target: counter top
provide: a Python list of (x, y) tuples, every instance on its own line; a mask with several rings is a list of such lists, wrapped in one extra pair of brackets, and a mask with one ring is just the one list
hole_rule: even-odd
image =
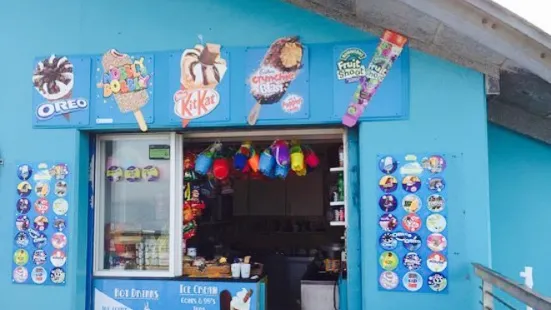
[(265, 279), (267, 275), (263, 275), (259, 277), (254, 279), (250, 278), (246, 279), (240, 278), (218, 278), (196, 277), (183, 276), (171, 278), (163, 278), (141, 277), (94, 277), (94, 279), (105, 279), (128, 280), (133, 280), (138, 281), (142, 280), (153, 281), (183, 281), (206, 282), (219, 282), (242, 283), (256, 283), (261, 281)]

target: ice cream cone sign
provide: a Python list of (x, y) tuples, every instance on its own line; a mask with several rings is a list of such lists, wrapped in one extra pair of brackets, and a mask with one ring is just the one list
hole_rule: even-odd
[(150, 86), (150, 75), (144, 63), (144, 57), (133, 59), (127, 54), (123, 54), (113, 48), (104, 54), (102, 58), (102, 63), (103, 71), (102, 80), (97, 86), (103, 89), (103, 97), (106, 98), (113, 96), (116, 103), (121, 113), (127, 113), (132, 112), (141, 131), (147, 131), (148, 127), (141, 110), (149, 101), (148, 87)]
[(68, 57), (52, 55), (42, 60), (38, 61), (35, 67), (32, 78), (33, 85), (35, 89), (46, 101), (38, 105), (36, 111), (36, 118), (43, 121), (48, 120), (56, 116), (62, 116), (66, 121), (70, 122), (70, 113), (88, 108), (88, 102), (83, 98), (73, 99), (73, 90), (75, 82), (74, 67)]
[(192, 119), (203, 117), (213, 111), (218, 105), (220, 101), (220, 95), (215, 89), (222, 80), (227, 70), (227, 65), (226, 60), (221, 57), (221, 46), (217, 44), (207, 43), (197, 45), (193, 48), (184, 50), (181, 56), (180, 65), (180, 88), (174, 95), (174, 113), (182, 119), (182, 127), (186, 127)]

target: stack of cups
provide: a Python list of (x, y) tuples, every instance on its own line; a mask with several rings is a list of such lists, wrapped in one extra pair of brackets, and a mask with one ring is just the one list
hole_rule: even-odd
[(232, 264), (231, 263), (231, 268), (232, 278), (241, 278), (239, 277), (246, 279), (246, 278), (250, 278), (251, 269), (251, 265), (249, 262), (250, 258), (248, 255), (243, 262), (239, 261)]

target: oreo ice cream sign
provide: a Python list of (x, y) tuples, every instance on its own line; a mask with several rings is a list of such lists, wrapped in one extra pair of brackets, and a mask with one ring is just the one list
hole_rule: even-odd
[(88, 109), (88, 101), (82, 98), (77, 99), (62, 100), (51, 102), (46, 102), (39, 105), (36, 110), (36, 116), (38, 120), (48, 120), (56, 116), (60, 115), (64, 115), (78, 111), (84, 110)]

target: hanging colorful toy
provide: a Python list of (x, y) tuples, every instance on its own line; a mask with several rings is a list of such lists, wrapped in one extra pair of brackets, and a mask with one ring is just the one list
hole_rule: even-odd
[(275, 158), (278, 165), (283, 166), (289, 165), (290, 161), (289, 147), (288, 146), (287, 142), (286, 142), (282, 140), (275, 140), (271, 147), (272, 149), (272, 154)]
[(201, 175), (206, 175), (210, 169), (213, 163), (213, 159), (216, 153), (221, 150), (222, 144), (219, 142), (215, 142), (200, 154), (197, 158), (195, 164), (195, 172)]
[(262, 173), (267, 176), (273, 175), (273, 173), (274, 167), (276, 163), (275, 159), (272, 155), (272, 152), (270, 147), (269, 147), (264, 150), (260, 156), (259, 168)]
[(320, 161), (318, 157), (310, 146), (303, 146), (304, 158), (304, 160), (306, 164), (309, 168), (313, 169), (319, 166)]
[(213, 164), (212, 173), (217, 180), (223, 180), (228, 178), (229, 176), (230, 168), (228, 160), (225, 158), (218, 158), (216, 159), (215, 159)]
[(196, 228), (197, 226), (195, 221), (191, 221), (185, 224), (184, 223), (183, 232), (183, 236), (184, 240), (188, 240), (194, 237), (196, 233)]
[(253, 148), (251, 148), (251, 156), (248, 161), (251, 171), (256, 172), (260, 171), (259, 170), (259, 165), (260, 157), (257, 151)]
[(241, 145), (237, 152), (235, 153), (234, 158), (234, 168), (237, 170), (242, 171), (246, 168), (247, 164), (248, 161), (251, 156), (251, 152), (252, 146), (250, 141), (246, 141), (241, 144)]
[(289, 165), (282, 166), (278, 165), (275, 165), (274, 173), (276, 178), (284, 179), (287, 177), (289, 170)]
[(294, 140), (293, 140), (291, 144), (292, 144), (290, 152), (291, 153), (290, 158), (291, 156), (291, 169), (298, 175), (299, 172), (306, 171), (304, 163), (304, 155), (302, 151), (302, 149), (298, 141)]

